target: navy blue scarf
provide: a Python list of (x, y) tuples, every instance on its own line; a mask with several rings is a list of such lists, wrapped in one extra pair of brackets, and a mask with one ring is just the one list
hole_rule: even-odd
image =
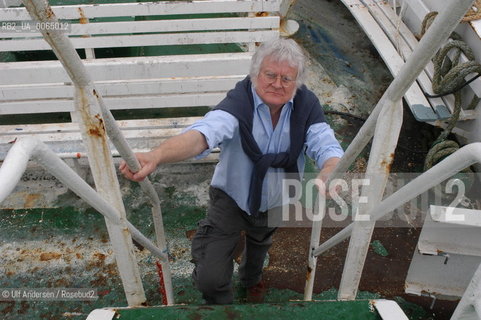
[(269, 167), (282, 168), (288, 173), (299, 173), (299, 169), (297, 165), (297, 160), (303, 148), (307, 131), (310, 126), (315, 123), (325, 122), (323, 111), (318, 99), (312, 91), (308, 90), (305, 85), (298, 89), (294, 98), (294, 108), (290, 117), (290, 146), (288, 151), (275, 154), (273, 153), (263, 154), (258, 145), (252, 133), (254, 109), (254, 103), (252, 95), (250, 78), (246, 77), (245, 79), (237, 83), (234, 89), (230, 90), (227, 95), (214, 109), (226, 111), (234, 116), (238, 119), (241, 141), (244, 153), (253, 161), (253, 169), (250, 184), (248, 203), (250, 213), (257, 216), (261, 200), (262, 183)]

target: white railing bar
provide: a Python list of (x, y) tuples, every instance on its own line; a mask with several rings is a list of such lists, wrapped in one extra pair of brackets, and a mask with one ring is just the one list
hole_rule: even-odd
[(30, 137), (28, 138), (19, 138), (14, 144), (7, 155), (0, 169), (0, 181), (2, 181), (2, 185), (0, 185), (0, 204), (11, 193), (21, 178), (27, 167), (30, 158), (40, 164), (66, 186), (113, 223), (117, 225), (124, 226), (130, 231), (134, 239), (162, 261), (168, 261), (168, 255), (156, 246), (128, 221), (119, 218), (115, 208), (105, 200), (56, 154), (51, 150), (42, 142), (35, 138)]
[[(94, 93), (99, 103), (106, 130), (111, 141), (116, 148), (119, 154), (126, 162), (130, 169), (134, 172), (140, 171), (141, 167), (133, 152), (110, 111), (105, 104), (101, 96), (95, 90)], [(148, 177), (140, 182), (142, 189), (147, 195), (156, 211), (154, 218), (160, 218), (160, 225), (154, 223), (157, 241), (160, 247), (166, 247), (162, 220), (160, 204), (160, 200), (157, 193)]]
[[(100, 117), (98, 104), (92, 93), (93, 89), (93, 84), (87, 73), (76, 79), (71, 70), (65, 69), (75, 86), (74, 95), (74, 110), (73, 119), (78, 122), (84, 144), (88, 153), (88, 159), (96, 189), (101, 196), (115, 208), (121, 219), (126, 219), (126, 212), (122, 197), (116, 172), (108, 144), (103, 122)], [(127, 301), (129, 306), (136, 306), (145, 303), (146, 299), (139, 268), (136, 258), (131, 235), (128, 230), (105, 219), (109, 236)], [(68, 59), (78, 60), (78, 64), (82, 64), (78, 55), (73, 49), (71, 43), (61, 31), (53, 28), (41, 28), (42, 35), (65, 68)], [(58, 22), (52, 9), (46, 0), (22, 0), (24, 5), (33, 20), (41, 22), (46, 25), (57, 25)]]
[[(137, 171), (140, 169), (140, 165), (134, 155), (123, 135), (117, 125), (111, 113), (105, 104), (100, 94), (94, 89), (92, 80), (71, 42), (65, 34), (58, 30), (49, 30), (49, 32), (41, 31), (45, 39), (50, 45), (74, 84), (78, 87), (93, 89), (84, 93), (90, 96), (94, 95), (100, 109), (108, 135), (112, 142), (131, 168)], [(149, 180), (147, 180), (140, 185), (150, 198), (152, 205), (152, 212), (156, 237), (159, 246), (163, 251), (167, 251), (165, 236), (162, 219), (160, 205), (160, 201), (156, 192)], [(41, 22), (56, 22), (58, 21), (49, 5), (42, 0), (24, 0), (24, 5), (32, 16)], [(174, 303), (170, 267), (167, 260), (161, 262), (164, 285), (166, 290), (167, 302), (170, 305)]]
[[(481, 163), (481, 142), (476, 142), (463, 147), (454, 153), (450, 155), (427, 171), (401, 188), (390, 196), (383, 200), (379, 205), (368, 212), (367, 215), (371, 217), (372, 221), (377, 221), (385, 215), (445, 180), (469, 166), (477, 163)], [(314, 256), (319, 256), (329, 249), (333, 247), (349, 237), (353, 228), (354, 223), (351, 223), (342, 230), (319, 246), (313, 253)]]
[(311, 301), (312, 297), (315, 280), (315, 275), (317, 263), (317, 256), (315, 256), (311, 253), (319, 246), (322, 224), (322, 220), (319, 215), (325, 213), (325, 198), (321, 198), (320, 194), (316, 199), (314, 206), (314, 213), (313, 217), (319, 217), (313, 219), (312, 230), (311, 234), (309, 251), (307, 271), (306, 272), (306, 279), (304, 291), (304, 300)]
[[(359, 213), (369, 212), (381, 202), (385, 187), (389, 178), (390, 168), (394, 158), (394, 154), (403, 121), (403, 106), (401, 100), (393, 101), (387, 100), (379, 115), (380, 120), (377, 124), (365, 176), (370, 182), (370, 186), (363, 186), (361, 192), (361, 198), (368, 199), (368, 203), (357, 203), (358, 212), (354, 213), (355, 216)], [(375, 226), (375, 222), (366, 222), (356, 223), (355, 221), (346, 257), (338, 294), (338, 299), (354, 299), (356, 295), (369, 246), (371, 237)]]
[[(70, 40), (63, 34), (57, 30), (52, 30), (46, 37), (46, 39), (52, 47), (68, 74), (74, 84), (80, 87), (89, 87), (94, 83), (77, 53), (71, 44)], [(106, 106), (101, 95), (95, 89), (91, 92), (86, 94), (93, 94), (97, 100), (103, 117), (105, 127), (110, 139), (118, 151), (121, 157), (125, 159), (131, 168), (138, 171), (140, 166), (125, 138), (116, 123), (110, 111)], [(156, 192), (148, 179), (143, 187), (153, 204), (158, 204), (160, 207), (160, 201)], [(30, 0), (37, 5), (40, 1), (40, 7), (43, 0)], [(163, 236), (156, 231), (157, 241)], [(43, 11), (48, 11), (48, 7), (44, 5)], [(37, 18), (41, 19), (41, 15), (36, 15)], [(166, 240), (160, 240), (165, 243)], [(54, 15), (51, 19), (55, 19)], [(146, 186), (150, 183), (150, 187)]]

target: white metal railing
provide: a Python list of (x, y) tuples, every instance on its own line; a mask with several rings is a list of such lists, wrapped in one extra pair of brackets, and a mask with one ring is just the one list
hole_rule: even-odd
[(0, 180), (2, 183), (0, 186), (0, 202), (2, 202), (13, 190), (21, 178), (25, 170), (30, 159), (35, 161), (41, 165), (54, 176), (65, 185), (108, 219), (114, 224), (128, 229), (131, 233), (133, 238), (150, 251), (154, 255), (162, 261), (167, 261), (168, 257), (166, 253), (155, 245), (128, 221), (118, 217), (117, 209), (110, 204), (104, 199), (56, 154), (47, 147), (44, 143), (37, 139), (33, 138), (20, 138), (15, 142), (0, 168)]
[(398, 191), (388, 198), (381, 202), (390, 169), (402, 122), (402, 97), (440, 47), (454, 30), (465, 13), (472, 6), (473, 0), (451, 0), (446, 5), (445, 11), (441, 12), (397, 75), (380, 100), (346, 151), (344, 156), (337, 167), (328, 179), (327, 183), (347, 170), (350, 165), (374, 136), (367, 169), (366, 176), (372, 180), (369, 188), (362, 188), (361, 197), (370, 199), (367, 204), (359, 204), (357, 214), (371, 217), (368, 222), (354, 222), (319, 247), (319, 239), (322, 219), (315, 219), (313, 223), (308, 264), (308, 272), (304, 296), (304, 300), (312, 300), (312, 294), (317, 258), (320, 254), (350, 236), (351, 238), (342, 277), (338, 298), (350, 300), (354, 299), (356, 295), (375, 222), (382, 215), (394, 209), (440, 182), (470, 165), (481, 160), (481, 144), (477, 143), (464, 147)]
[[(476, 163), (481, 163), (481, 142), (476, 142), (465, 146), (449, 156), (418, 177), (407, 184), (379, 203), (379, 205), (366, 213), (364, 214), (370, 217), (370, 220), (374, 222), (380, 219), (390, 212), (399, 207), (459, 172), (465, 168)], [(331, 248), (348, 238), (351, 234), (355, 223), (351, 223), (317, 248), (312, 252), (313, 256), (319, 256)]]
[[(113, 206), (109, 203), (97, 192), (91, 187), (55, 153), (39, 140), (34, 138), (20, 138), (14, 144), (7, 155), (0, 169), (0, 180), (2, 183), (0, 186), (0, 204), (11, 193), (19, 181), (27, 167), (30, 158), (40, 164), (60, 181), (104, 216), (112, 225), (122, 230), (128, 230), (134, 239), (140, 244), (146, 248), (164, 264), (168, 264), (168, 256), (166, 252), (155, 245), (147, 238), (127, 220), (119, 216), (118, 209)], [(129, 259), (120, 255), (117, 259), (124, 260)], [(123, 255), (129, 254), (126, 252), (119, 252)]]
[[(111, 113), (104, 103), (100, 96), (97, 96), (104, 120), (106, 130), (110, 139), (119, 152), (120, 156), (125, 160), (129, 168), (135, 172), (139, 171), (141, 167), (137, 159), (128, 144), (120, 129), (117, 125)], [(152, 216), (157, 245), (161, 248), (162, 252), (167, 254), (168, 250), (165, 235), (160, 200), (157, 193), (148, 177), (139, 183), (142, 189), (150, 200), (152, 207)], [(161, 260), (160, 264), (163, 284), (165, 289), (166, 299), (168, 305), (174, 305), (174, 299), (172, 285), (170, 265), (168, 259), (165, 260)]]
[[(95, 90), (93, 82), (81, 60), (67, 36), (59, 30), (47, 30), (41, 29), (42, 35), (49, 44), (71, 79), (75, 87), (75, 100), (76, 112), (83, 139), (88, 151), (90, 165), (99, 194), (90, 192), (88, 196), (94, 197), (95, 203), (108, 201), (111, 205), (108, 209), (104, 208), (104, 212), (115, 212), (115, 217), (110, 216), (106, 222), (129, 305), (139, 305), (145, 302), (145, 296), (136, 260), (133, 251), (130, 236), (124, 232), (125, 228), (121, 228), (124, 219), (129, 229), (134, 228), (126, 221), (125, 212), (111, 156), (104, 131), (107, 131), (112, 142), (132, 170), (139, 170), (140, 166), (99, 93)], [(152, 211), (157, 243), (160, 249), (150, 244), (144, 247), (153, 249), (160, 258), (167, 303), (174, 304), (173, 298), (170, 265), (166, 254), (167, 250), (160, 206), (160, 201), (156, 192), (149, 180), (145, 179), (141, 184), (142, 189), (146, 192), (152, 204)], [(22, 0), (25, 6), (33, 20), (47, 23), (56, 23), (58, 20), (47, 2), (42, 0)], [(39, 150), (51, 156), (44, 156), (53, 160), (52, 152), (46, 147), (31, 147), (37, 159), (44, 159)], [(64, 174), (73, 180), (82, 180), (78, 176), (74, 179), (72, 173), (65, 170)], [(64, 177), (58, 179), (72, 187)], [(53, 175), (59, 174), (54, 170), (50, 170)], [(42, 165), (49, 167), (46, 162), (42, 161)], [(92, 205), (91, 200), (82, 197)], [(134, 237), (140, 237), (138, 230)], [(110, 220), (114, 222), (113, 226), (109, 225)], [(141, 241), (145, 243), (146, 237)], [(81, 185), (80, 181), (76, 182)]]

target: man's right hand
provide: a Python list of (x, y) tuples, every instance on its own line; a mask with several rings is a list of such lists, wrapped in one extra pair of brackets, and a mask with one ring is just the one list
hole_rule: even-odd
[(208, 145), (206, 139), (202, 133), (196, 130), (190, 130), (178, 135), (170, 138), (166, 140), (157, 147), (149, 152), (135, 154), (140, 164), (141, 168), (137, 173), (131, 171), (123, 160), (118, 168), (125, 177), (131, 180), (139, 182), (145, 179), (145, 177), (154, 171), (158, 165), (168, 163), (173, 163), (185, 160), (193, 157), (201, 153), (208, 148)]
[(157, 165), (157, 161), (154, 152), (147, 152), (145, 153), (136, 153), (135, 155), (138, 160), (140, 164), (141, 168), (138, 172), (132, 172), (123, 159), (121, 162), (119, 168), (120, 172), (128, 179), (138, 182), (142, 181), (151, 173), (156, 169)]

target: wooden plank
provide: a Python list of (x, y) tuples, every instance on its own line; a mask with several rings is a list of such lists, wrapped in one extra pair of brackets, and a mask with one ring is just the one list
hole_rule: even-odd
[[(381, 2), (373, 0), (365, 0), (366, 3), (370, 4), (368, 7), (370, 11), (375, 19), (385, 32), (391, 42), (397, 50), (405, 62), (412, 53), (417, 45), (417, 40), (402, 22), (397, 25), (397, 17), (389, 5), (384, 2)], [(418, 78), (420, 85), (425, 92), (432, 95), (432, 84), (431, 79), (425, 71), (423, 71)], [(436, 106), (436, 104), (443, 104), (443, 101), (439, 98), (435, 98), (432, 100)], [(406, 37), (411, 38), (411, 42), (406, 41)]]
[[(132, 47), (143, 46), (176, 45), (236, 43), (262, 42), (279, 36), (279, 30), (271, 30), (269, 31), (255, 31), (207, 32), (172, 34), (152, 34), (129, 35), (109, 36), (87, 37), (70, 37), (72, 43), (75, 49), (92, 48)], [(6, 42), (9, 45), (0, 47), (0, 52), (15, 51), (51, 50), (50, 45), (43, 39), (13, 39)]]
[[(69, 23), (69, 29), (66, 33), (70, 36), (87, 35), (93, 36), (107, 34), (111, 35), (118, 34), (152, 33), (163, 32), (211, 31), (219, 30), (266, 29), (274, 29), (279, 28), (280, 18), (277, 16), (267, 16), (265, 17), (240, 17), (218, 18), (187, 19), (135, 21), (124, 21), (78, 24)], [(41, 32), (20, 32), (0, 32), (0, 38), (42, 38)], [(9, 40), (3, 40), (8, 47)]]
[[(86, 152), (81, 139), (81, 135), (76, 124), (72, 123), (66, 123), (62, 124), (49, 124), (14, 126), (0, 126), (0, 161), (4, 159), (14, 141), (19, 138), (35, 137), (48, 145), (50, 149), (57, 153), (61, 158), (78, 158), (86, 156)], [(117, 121), (126, 139), (134, 152), (144, 152), (149, 151), (166, 139), (170, 137), (181, 133), (184, 128), (192, 124), (202, 117), (182, 117), (180, 118), (148, 119), (140, 120), (131, 120)], [(215, 162), (218, 160), (219, 150), (215, 149), (207, 158), (201, 160), (201, 162)], [(111, 144), (112, 156), (118, 156), (119, 155), (115, 147)], [(9, 134), (3, 134), (2, 130), (8, 128)]]
[[(80, 19), (81, 15), (90, 19), (92, 18), (107, 17), (139, 16), (189, 14), (220, 13), (251, 12), (275, 12), (279, 11), (281, 0), (252, 0), (248, 1), (226, 0), (204, 0), (200, 1), (167, 1), (149, 2), (88, 5), (51, 6), (58, 19)], [(2, 8), (0, 11), (0, 18), (4, 21), (28, 21), (32, 19), (25, 8)]]
[[(82, 158), (87, 156), (85, 149), (82, 142), (80, 134), (67, 137), (60, 135), (53, 135), (49, 137), (45, 136), (32, 134), (31, 136), (38, 138), (46, 143), (49, 148), (62, 158)], [(173, 135), (181, 133), (180, 129), (176, 130), (170, 130), (169, 132), (161, 131), (155, 131), (149, 136), (144, 136), (144, 132), (140, 131), (137, 131), (136, 138), (127, 137), (127, 141), (134, 152), (148, 152)], [(6, 144), (0, 144), (0, 161), (4, 160), (13, 142)], [(219, 150), (216, 149), (205, 159), (200, 160), (203, 162), (218, 161)], [(110, 145), (112, 156), (119, 156), (118, 150), (111, 144)]]
[[(212, 92), (227, 91), (233, 88), (236, 83), (244, 78), (244, 75), (238, 76), (207, 78), (163, 79), (154, 79), (146, 81), (140, 80), (127, 81), (95, 82), (95, 89), (104, 97), (112, 96), (141, 95), (184, 93)], [(0, 103), (8, 101), (20, 100), (45, 99), (64, 99), (73, 97), (74, 90), (72, 85), (52, 84), (41, 85), (25, 85), (0, 87)]]
[[(342, 0), (343, 2), (352, 14), (373, 44), (385, 62), (388, 68), (394, 76), (398, 73), (404, 63), (403, 59), (399, 55), (394, 47), (386, 35), (374, 19), (369, 12), (368, 8), (359, 1), (355, 0)], [(404, 97), (410, 106), (417, 105), (421, 105), (430, 108), (430, 105), (417, 83), (413, 83), (413, 85), (409, 88)]]
[(478, 19), (478, 20), (471, 21), (469, 22), (471, 26), (478, 36), (480, 39), (481, 37), (481, 20)]
[[(424, 1), (414, 0), (402, 0), (403, 2), (406, 1), (407, 5), (417, 18), (418, 21), (421, 22), (424, 18), (426, 14), (430, 12), (432, 10), (429, 10), (423, 2)], [(422, 30), (419, 28), (418, 33)], [(421, 25), (419, 22), (419, 26), (421, 26)]]
[[(4, 125), (0, 126), (0, 143), (8, 143), (10, 138), (4, 136), (19, 136), (33, 134), (64, 133), (78, 132), (79, 128), (78, 124), (69, 122), (70, 123), (52, 123), (38, 124), (16, 125)], [(177, 118), (164, 118), (148, 119), (126, 120), (117, 120), (116, 123), (122, 131), (133, 130), (158, 129), (173, 128), (184, 128), (192, 124), (203, 117), (179, 117)]]
[[(248, 17), (228, 17), (155, 21), (151, 20), (107, 22), (71, 25), (73, 35), (87, 35), (91, 37), (71, 37), (76, 48), (102, 48), (159, 45), (219, 43), (250, 43), (261, 42), (279, 36), (279, 21), (278, 12), (281, 0), (207, 0), (195, 1), (166, 1), (143, 3), (130, 3), (91, 5), (58, 6), (53, 9), (59, 19), (68, 19), (118, 17), (152, 16), (184, 14), (239, 13), (252, 15)], [(252, 52), (199, 55), (121, 58), (85, 60), (87, 70), (94, 80), (106, 103), (112, 109), (131, 109), (214, 105), (224, 98), (227, 91), (248, 73)], [(0, 63), (2, 74), (0, 82), (0, 114), (15, 114), (43, 112), (73, 112), (71, 81), (58, 61), (33, 61), (29, 62)], [(4, 157), (15, 138), (32, 135), (45, 141), (60, 155), (66, 157), (77, 157), (78, 153), (85, 155), (76, 123), (54, 124), (0, 126), (0, 156)], [(121, 125), (124, 134), (135, 151), (149, 150), (166, 138), (178, 133), (194, 119), (175, 118), (160, 121), (154, 120), (126, 120)], [(13, 34), (1, 33), (0, 37), (17, 38), (0, 42), (0, 51), (51, 49), (38, 34)], [(0, 9), (0, 21), (31, 21), (24, 8)], [(255, 12), (274, 12), (274, 16), (255, 17)], [(159, 30), (163, 34), (151, 34), (152, 30)], [(190, 31), (184, 35), (178, 31)]]
[[(205, 77), (244, 75), (248, 73), (252, 53), (228, 53), (201, 55), (183, 55), (155, 57), (111, 58), (107, 59), (83, 60), (88, 72), (95, 81), (108, 81), (138, 79), (148, 79), (194, 77), (200, 76)], [(70, 83), (70, 79), (58, 61), (42, 61), (42, 63), (33, 61), (30, 62), (0, 63), (0, 70), (2, 70), (2, 77), (0, 77), (0, 86), (12, 85), (31, 84), (58, 83)]]
[(0, 8), (13, 7), (17, 7), (22, 5), (22, 1), (20, 0), (1, 0), (0, 3)]
[[(399, 33), (400, 40), (408, 46), (403, 46), (402, 55), (406, 61), (407, 59), (417, 46), (419, 41), (402, 21), (398, 23), (398, 18), (388, 3), (376, 1), (377, 5), (392, 23), (392, 24), (396, 23), (394, 32)], [(434, 64), (430, 61), (426, 66), (420, 75), (417, 80), (424, 92), (432, 95), (432, 81), (434, 74)], [(448, 97), (434, 98), (428, 98), (432, 106), (446, 106), (452, 114), (454, 104), (453, 97), (446, 96)], [(393, 33), (392, 29), (387, 33)], [(465, 118), (464, 114), (459, 117)], [(399, 32), (396, 31), (398, 27)]]
[[(204, 93), (180, 94), (149, 96), (128, 96), (123, 98), (111, 97), (104, 98), (105, 103), (111, 110), (132, 109), (160, 108), (173, 107), (213, 106), (220, 102), (225, 96), (225, 92), (217, 93)], [(15, 114), (46, 113), (53, 112), (74, 112), (73, 100), (61, 99), (57, 100), (43, 100), (25, 101), (5, 102), (0, 105), (0, 115)]]
[[(37, 132), (24, 133), (21, 135), (12, 135), (6, 138), (7, 141), (1, 143), (7, 143), (11, 141), (16, 138), (33, 136), (42, 141), (47, 142), (53, 142), (60, 141), (64, 143), (71, 143), (77, 141), (81, 141), (81, 134), (79, 130), (75, 132), (62, 132), (58, 133), (54, 132), (47, 133)], [(157, 139), (164, 139), (178, 134), (182, 132), (183, 128), (162, 128), (158, 129), (154, 128), (153, 129), (135, 130), (129, 130), (123, 131), (124, 137), (127, 139), (137, 139), (140, 141), (144, 139), (156, 138)], [(141, 135), (138, 133), (142, 133)]]
[[(376, 21), (386, 34), (391, 42), (398, 52), (403, 61), (407, 61), (418, 43), (415, 39), (411, 47), (404, 37), (410, 35), (414, 37), (412, 34), (397, 17), (388, 4), (374, 0), (365, 0), (370, 12)], [(425, 98), (429, 103), (422, 108), (420, 105), (411, 107), (414, 116), (420, 121), (431, 121), (439, 119), (444, 119), (450, 116), (452, 109), (448, 110), (449, 106), (442, 98)], [(433, 95), (432, 88), (432, 78), (423, 69), (417, 78), (417, 82), (424, 93)], [(400, 29), (402, 25), (404, 28)], [(432, 68), (432, 63), (430, 63)]]

